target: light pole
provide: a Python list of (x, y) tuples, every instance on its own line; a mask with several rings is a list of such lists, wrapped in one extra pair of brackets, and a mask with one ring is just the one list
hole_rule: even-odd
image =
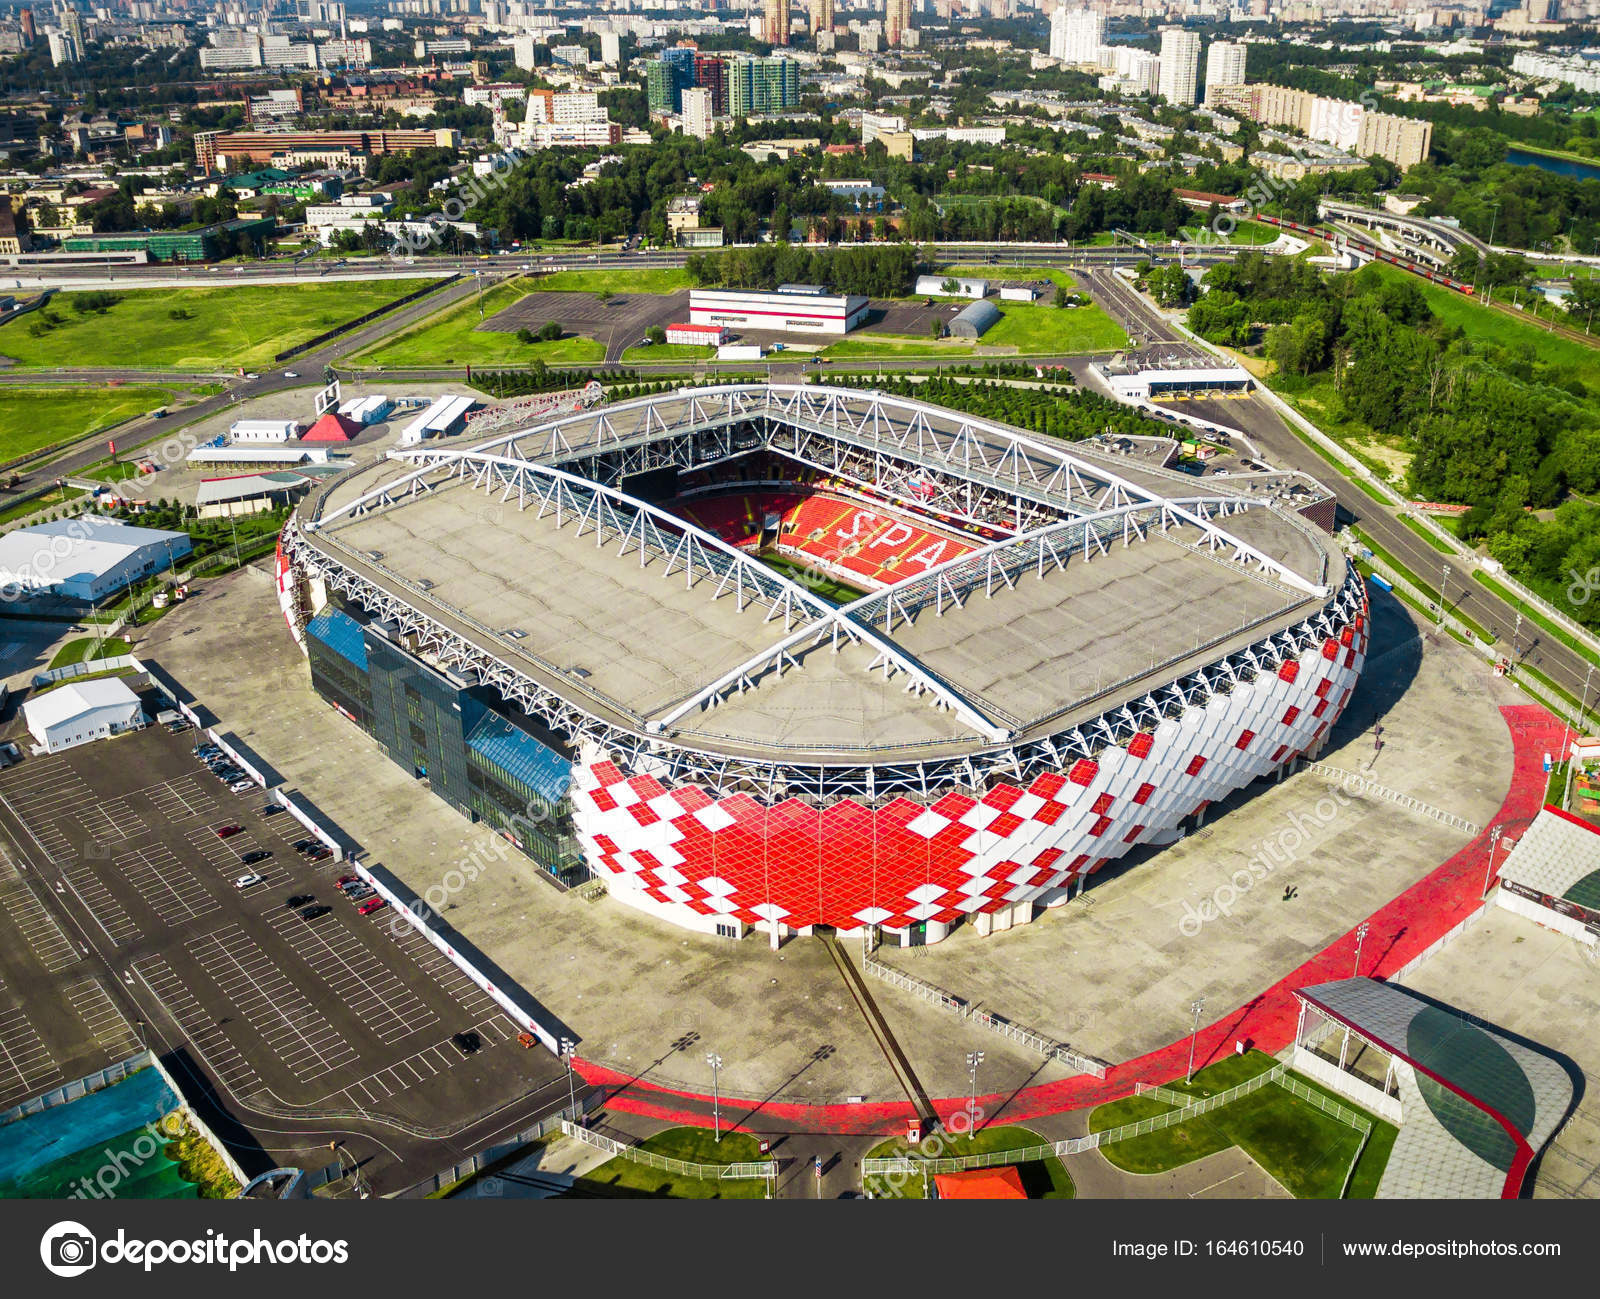
[(1365, 937), (1369, 929), (1369, 922), (1363, 921), (1358, 927), (1356, 933), (1357, 940), (1353, 973), (1353, 977), (1358, 977), (1360, 971), (1361, 955)]
[(1192, 1081), (1198, 1028), (1205, 1001), (1203, 996), (1196, 999), (1191, 1005), (1193, 1020), (1191, 1035), (1191, 1043), (1185, 1081), (1186, 1085)]
[[(575, 1110), (575, 1085), (573, 1073), (573, 1058), (575, 1050), (575, 1042), (568, 1037), (562, 1036), (559, 1042), (560, 1054), (566, 1066), (567, 1078), (569, 1086), (569, 1110)], [(571, 1121), (576, 1122), (577, 1118), (575, 1113)]]
[(976, 1127), (976, 1083), (978, 1070), (984, 1059), (984, 1052), (980, 1050), (967, 1053), (966, 1060), (969, 1071), (970, 1087), (970, 1096), (968, 1116), (969, 1124), (967, 1138), (971, 1139)]
[(715, 1140), (720, 1145), (720, 1098), (718, 1076), (723, 1063), (722, 1059), (719, 1054), (712, 1052), (707, 1055), (706, 1060), (712, 1071), (713, 1077), (714, 1123)]
[[(1563, 795), (1562, 808), (1569, 806), (1575, 765), (1572, 742), (1570, 736), (1565, 741), (1565, 750), (1564, 757), (1568, 768)], [(1580, 702), (1580, 711), (1578, 717), (1580, 736), (1585, 727), (1587, 703), (1587, 695), (1594, 667), (1591, 663), (1587, 670)]]
[(1489, 890), (1494, 871), (1494, 862), (1495, 852), (1502, 833), (1503, 826), (1497, 825), (1490, 830), (1490, 850), (1483, 891), (1485, 897)]

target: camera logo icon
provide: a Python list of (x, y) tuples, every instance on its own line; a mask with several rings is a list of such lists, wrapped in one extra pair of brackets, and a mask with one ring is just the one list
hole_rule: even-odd
[(93, 1268), (97, 1260), (97, 1243), (95, 1238), (82, 1224), (65, 1220), (50, 1227), (41, 1240), (41, 1257), (46, 1269), (55, 1275), (63, 1277), (75, 1277)]

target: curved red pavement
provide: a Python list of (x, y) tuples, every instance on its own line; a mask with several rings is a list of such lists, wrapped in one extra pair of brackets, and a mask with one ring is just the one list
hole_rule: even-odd
[[(1514, 751), (1511, 785), (1493, 821), (1469, 844), (1369, 917), (1360, 973), (1379, 978), (1392, 975), (1481, 905), (1492, 826), (1499, 825), (1513, 837), (1537, 815), (1547, 790), (1542, 757), (1559, 749), (1564, 727), (1538, 705), (1516, 705), (1500, 708), (1512, 736)], [(1229, 1054), (1237, 1040), (1244, 1039), (1272, 1054), (1292, 1042), (1299, 1013), (1294, 988), (1350, 977), (1357, 940), (1353, 928), (1281, 980), (1197, 1036), (1196, 1067)], [(1080, 1075), (1015, 1092), (978, 1097), (986, 1113), (1016, 1121), (1097, 1105), (1132, 1093), (1135, 1082), (1161, 1083), (1185, 1072), (1190, 1041), (1187, 1037), (1110, 1069), (1105, 1080)], [(723, 1126), (747, 1127), (759, 1113), (762, 1131), (776, 1127), (844, 1134), (898, 1133), (914, 1112), (909, 1103), (802, 1105), (722, 1097)], [(574, 1062), (583, 1078), (612, 1092), (606, 1104), (614, 1110), (673, 1122), (703, 1124), (711, 1120), (711, 1097), (661, 1087), (642, 1079), (579, 1059)], [(967, 1096), (934, 1101), (943, 1118), (967, 1108)]]

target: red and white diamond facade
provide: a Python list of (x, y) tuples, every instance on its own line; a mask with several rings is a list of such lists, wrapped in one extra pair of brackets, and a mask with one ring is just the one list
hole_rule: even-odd
[[(571, 824), (589, 865), (615, 899), (703, 932), (883, 929), (933, 942), (964, 920), (983, 932), (1021, 922), (1136, 846), (1166, 842), (1212, 803), (1322, 746), (1360, 678), (1369, 632), (1364, 586), (1336, 548), (1270, 480), (1214, 487), (1095, 446), (1061, 444), (912, 400), (817, 386), (755, 385), (686, 391), (618, 405), (473, 445), (405, 448), (387, 465), (317, 496), (285, 533), (285, 561), (297, 574), (395, 624), (421, 655), (464, 680), (482, 683), (571, 742)], [(860, 594), (819, 600), (806, 574), (853, 585)]]

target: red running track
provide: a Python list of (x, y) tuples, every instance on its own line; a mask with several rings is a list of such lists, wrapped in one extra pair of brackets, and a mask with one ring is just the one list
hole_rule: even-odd
[[(1492, 825), (1514, 837), (1530, 823), (1543, 805), (1547, 782), (1542, 766), (1543, 754), (1560, 749), (1563, 727), (1552, 715), (1536, 704), (1500, 708), (1515, 746), (1510, 788), (1493, 820), (1473, 841), (1369, 917), (1360, 974), (1388, 978), (1481, 906)], [(1293, 989), (1351, 976), (1357, 940), (1353, 928), (1293, 972), (1197, 1035), (1196, 1069), (1229, 1054), (1239, 1038), (1270, 1054), (1292, 1042), (1299, 1015)], [(1105, 1080), (1083, 1075), (1043, 1084), (1014, 1093), (979, 1096), (979, 1103), (989, 1115), (1017, 1121), (1098, 1105), (1133, 1093), (1135, 1082), (1163, 1083), (1186, 1071), (1190, 1039), (1186, 1038), (1109, 1069)], [(783, 1128), (843, 1134), (890, 1134), (901, 1132), (914, 1111), (908, 1102), (819, 1105), (768, 1103), (725, 1096), (720, 1100), (724, 1126), (746, 1128), (759, 1114), (763, 1131)], [(678, 1123), (705, 1124), (711, 1117), (712, 1097), (663, 1087), (579, 1058), (574, 1064), (585, 1080), (615, 1092), (606, 1102), (611, 1109)], [(967, 1096), (934, 1101), (941, 1118), (967, 1109)]]

